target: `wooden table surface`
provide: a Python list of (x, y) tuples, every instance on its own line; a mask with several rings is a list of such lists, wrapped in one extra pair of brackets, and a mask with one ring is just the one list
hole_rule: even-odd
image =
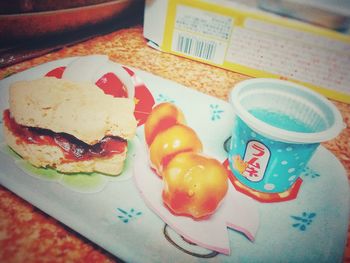
[[(142, 25), (137, 25), (128, 28), (124, 28), (102, 36), (95, 37), (87, 41), (66, 47), (44, 55), (0, 69), (0, 79), (29, 68), (43, 63), (67, 57), (94, 54), (107, 54), (112, 61), (141, 69), (182, 84), (188, 87), (222, 99), (227, 100), (228, 93), (235, 84), (251, 77), (169, 54), (162, 53), (147, 46), (146, 41), (143, 37)], [(51, 262), (114, 262), (119, 260), (115, 257), (33, 206), (0, 185), (0, 262), (36, 262), (40, 261)], [(342, 114), (347, 127), (337, 138), (323, 145), (334, 153), (345, 167), (350, 179), (350, 105), (333, 101)], [(344, 262), (350, 262), (350, 237), (348, 233), (348, 241), (344, 256)]]

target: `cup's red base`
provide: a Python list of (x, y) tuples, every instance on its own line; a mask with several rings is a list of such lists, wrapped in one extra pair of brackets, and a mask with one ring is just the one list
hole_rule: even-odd
[(267, 193), (254, 190), (244, 185), (239, 181), (237, 179), (234, 175), (230, 169), (228, 159), (226, 159), (224, 163), (223, 163), (228, 171), (228, 176), (235, 189), (240, 192), (255, 199), (260, 202), (268, 203), (288, 201), (292, 200), (296, 198), (300, 189), (301, 185), (303, 181), (300, 177), (295, 182), (291, 187), (291, 188), (284, 192), (276, 193)]

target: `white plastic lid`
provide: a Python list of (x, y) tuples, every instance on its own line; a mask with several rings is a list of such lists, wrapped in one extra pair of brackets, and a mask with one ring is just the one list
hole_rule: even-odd
[[(237, 84), (231, 91), (229, 100), (233, 107), (234, 111), (251, 129), (260, 134), (273, 140), (294, 143), (318, 143), (330, 140), (336, 137), (345, 126), (339, 111), (331, 102), (321, 95), (305, 87), (289, 81), (266, 78), (256, 78), (243, 81)], [(252, 115), (249, 111), (255, 109), (261, 109), (273, 112), (277, 112), (298, 120), (312, 128), (313, 132), (298, 132), (277, 127), (263, 121)]]

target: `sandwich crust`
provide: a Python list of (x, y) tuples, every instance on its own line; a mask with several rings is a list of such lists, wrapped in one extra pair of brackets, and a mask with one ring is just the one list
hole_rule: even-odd
[(133, 113), (134, 109), (134, 100), (127, 98), (117, 98), (104, 94), (104, 92), (93, 84), (89, 83), (78, 83), (52, 77), (45, 77), (40, 79), (16, 82), (10, 86), (10, 101), (9, 102), (11, 115), (17, 123), (25, 126), (42, 128), (51, 130), (57, 133), (67, 133), (88, 144), (93, 145), (106, 136), (116, 136), (126, 139), (130, 139), (135, 135), (137, 123)]

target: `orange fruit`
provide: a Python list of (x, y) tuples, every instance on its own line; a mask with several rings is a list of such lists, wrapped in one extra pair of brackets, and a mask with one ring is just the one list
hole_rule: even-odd
[(172, 157), (181, 152), (192, 151), (197, 152), (201, 152), (203, 148), (202, 144), (195, 131), (191, 128), (185, 125), (181, 124), (176, 124), (157, 134), (149, 148), (149, 152), (151, 165), (158, 173), (161, 177), (161, 172), (163, 168)]
[(191, 216), (196, 219), (207, 217), (215, 212), (228, 190), (228, 176), (226, 168), (217, 160), (194, 152), (185, 152), (178, 154), (171, 159), (163, 171), (163, 176), (164, 186), (162, 195), (164, 203), (174, 214)]
[(145, 123), (144, 127), (145, 137), (148, 146), (151, 144), (157, 134), (173, 125), (178, 124), (185, 124), (185, 118), (181, 110), (178, 109), (175, 105), (171, 103), (166, 102), (156, 105), (152, 110)]

